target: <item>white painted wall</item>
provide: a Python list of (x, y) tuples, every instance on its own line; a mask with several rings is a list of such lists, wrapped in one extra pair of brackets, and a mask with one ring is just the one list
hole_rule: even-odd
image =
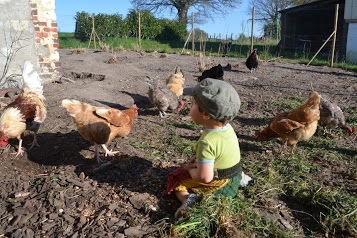
[(347, 44), (346, 51), (346, 55), (347, 61), (357, 63), (357, 23), (350, 23), (348, 29)]
[(346, 20), (353, 20), (357, 19), (357, 0), (346, 0), (345, 4), (345, 8), (344, 17)]

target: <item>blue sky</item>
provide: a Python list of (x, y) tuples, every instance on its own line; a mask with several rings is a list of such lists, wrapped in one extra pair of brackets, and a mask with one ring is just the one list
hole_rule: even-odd
[[(84, 12), (97, 14), (100, 13), (111, 14), (118, 13), (125, 17), (132, 6), (129, 0), (122, 0), (118, 1), (108, 0), (56, 0), (56, 13), (59, 32), (74, 32), (75, 24), (74, 15), (78, 12), (84, 11)], [(231, 10), (227, 15), (219, 17), (214, 20), (210, 20), (205, 24), (195, 25), (195, 28), (199, 28), (205, 31), (211, 36), (221, 34), (222, 38), (225, 38), (227, 34), (230, 37), (232, 33), (234, 40), (240, 33), (244, 32), (245, 35), (250, 35), (251, 22), (248, 20), (250, 16), (248, 12), (248, 0), (243, 0), (243, 3), (236, 8)], [(261, 27), (255, 25), (254, 36), (261, 36)], [(168, 12), (156, 17), (164, 17), (170, 19), (176, 17)]]

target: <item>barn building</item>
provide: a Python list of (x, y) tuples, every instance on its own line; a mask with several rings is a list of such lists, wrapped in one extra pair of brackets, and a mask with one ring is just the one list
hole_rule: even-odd
[(55, 8), (55, 0), (0, 0), (0, 6), (1, 10), (0, 19), (0, 62), (1, 80), (0, 88), (7, 86), (3, 79), (5, 78), (17, 80), (21, 74), (21, 68), (25, 60), (30, 60), (39, 69), (42, 80), (45, 82), (56, 80), (60, 74), (60, 68), (58, 48), (59, 47)]
[[(335, 9), (336, 4), (339, 4), (338, 19), (335, 50), (335, 56), (337, 60), (346, 60), (352, 62), (357, 62), (357, 0), (322, 0), (319, 1), (287, 9), (280, 11), (281, 15), (281, 37), (280, 46), (282, 51), (289, 51), (311, 53), (317, 52), (319, 49), (332, 33), (334, 29)], [(331, 54), (332, 36), (320, 53), (328, 56)]]

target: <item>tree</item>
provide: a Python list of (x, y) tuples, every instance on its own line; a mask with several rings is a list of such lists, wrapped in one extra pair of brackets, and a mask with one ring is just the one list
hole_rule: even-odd
[(242, 0), (130, 0), (136, 10), (147, 10), (155, 13), (159, 11), (169, 9), (172, 13), (175, 9), (177, 12), (178, 21), (186, 25), (188, 22), (188, 13), (189, 9), (193, 9), (197, 10), (197, 15), (195, 15), (195, 19), (211, 18), (212, 19), (217, 14), (225, 14), (229, 10), (236, 7), (240, 4)]

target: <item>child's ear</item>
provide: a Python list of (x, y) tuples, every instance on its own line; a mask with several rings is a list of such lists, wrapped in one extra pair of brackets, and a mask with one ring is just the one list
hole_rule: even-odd
[(203, 119), (206, 120), (210, 120), (211, 118), (211, 116), (204, 112), (203, 113)]

